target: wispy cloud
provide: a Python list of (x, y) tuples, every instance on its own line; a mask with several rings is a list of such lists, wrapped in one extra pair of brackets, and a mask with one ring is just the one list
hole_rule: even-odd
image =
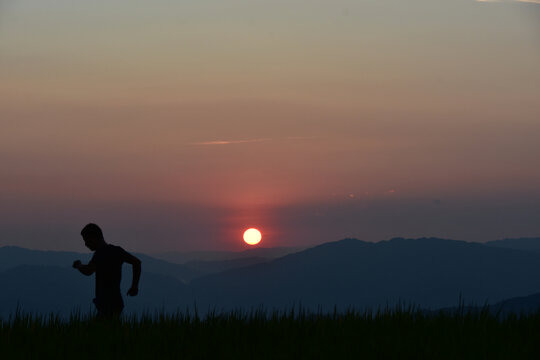
[(209, 141), (197, 142), (191, 144), (193, 145), (227, 145), (236, 144), (253, 143), (264, 142), (269, 140), (271, 139), (260, 138), (255, 139), (235, 140), (219, 140)]
[(249, 139), (235, 140), (216, 140), (208, 141), (194, 142), (189, 145), (211, 145), (209, 146), (224, 145), (242, 144), (251, 143), (258, 143), (271, 141), (276, 140), (284, 140), (297, 141), (314, 139), (317, 137), (306, 137), (297, 136), (293, 137), (289, 137), (280, 139), (262, 138)]

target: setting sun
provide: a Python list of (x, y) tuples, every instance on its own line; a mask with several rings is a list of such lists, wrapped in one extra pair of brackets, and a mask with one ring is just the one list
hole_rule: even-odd
[(244, 242), (249, 245), (255, 245), (261, 242), (262, 236), (261, 232), (257, 229), (253, 228), (249, 228), (251, 229), (246, 230), (243, 235)]

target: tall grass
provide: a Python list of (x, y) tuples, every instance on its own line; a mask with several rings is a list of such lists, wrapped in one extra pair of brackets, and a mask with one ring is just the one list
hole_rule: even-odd
[(7, 319), (0, 320), (0, 359), (9, 359), (228, 359), (348, 359), (540, 359), (540, 313), (499, 317), (487, 311), (473, 312), (465, 311), (431, 314), (410, 308), (399, 308), (376, 311), (333, 313), (316, 313), (295, 309), (286, 312), (258, 310), (249, 311), (210, 312), (202, 318), (193, 312), (161, 313), (147, 313), (141, 316), (125, 316), (117, 320), (99, 320), (88, 314), (75, 313), (68, 319), (53, 315), (35, 315), (18, 312)]

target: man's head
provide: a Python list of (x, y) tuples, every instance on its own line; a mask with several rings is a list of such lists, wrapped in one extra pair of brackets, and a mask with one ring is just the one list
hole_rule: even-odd
[(91, 251), (95, 251), (101, 246), (106, 244), (103, 235), (102, 231), (98, 225), (91, 223), (89, 223), (82, 229), (81, 234), (85, 243), (85, 246), (89, 248)]

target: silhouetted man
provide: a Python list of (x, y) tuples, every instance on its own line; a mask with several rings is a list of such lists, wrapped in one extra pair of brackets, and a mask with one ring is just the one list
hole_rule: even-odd
[(93, 301), (98, 311), (98, 317), (118, 317), (122, 312), (124, 305), (120, 288), (122, 264), (125, 262), (132, 265), (132, 273), (133, 275), (131, 288), (127, 292), (127, 296), (136, 296), (138, 293), (138, 287), (141, 271), (141, 261), (118, 246), (107, 244), (104, 239), (102, 231), (98, 225), (90, 223), (83, 228), (81, 232), (85, 246), (95, 253), (87, 265), (82, 264), (80, 260), (76, 260), (72, 266), (77, 269), (83, 274), (89, 276), (96, 273), (96, 280), (95, 297)]

